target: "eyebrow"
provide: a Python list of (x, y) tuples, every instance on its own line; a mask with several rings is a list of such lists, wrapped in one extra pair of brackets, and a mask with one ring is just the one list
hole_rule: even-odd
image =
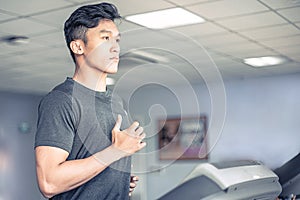
[[(100, 33), (108, 33), (112, 35), (112, 31), (107, 30), (103, 29), (98, 32)], [(121, 37), (121, 33), (117, 33), (119, 34), (116, 36)]]

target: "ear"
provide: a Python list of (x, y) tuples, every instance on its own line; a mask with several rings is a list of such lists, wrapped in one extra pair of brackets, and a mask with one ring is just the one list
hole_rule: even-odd
[(75, 41), (71, 41), (70, 46), (71, 49), (74, 54), (76, 54), (80, 55), (84, 53), (84, 45), (83, 41), (79, 40), (73, 40)]

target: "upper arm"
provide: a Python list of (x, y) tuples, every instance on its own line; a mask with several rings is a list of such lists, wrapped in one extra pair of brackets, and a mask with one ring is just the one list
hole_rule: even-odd
[(68, 152), (62, 149), (56, 147), (46, 146), (39, 146), (35, 148), (36, 164), (37, 173), (39, 184), (40, 184), (45, 181), (48, 182), (49, 180), (47, 179), (51, 178), (51, 174), (55, 169), (57, 167), (62, 163), (65, 162), (69, 154)]
[(36, 168), (38, 183), (40, 189), (42, 193), (45, 197), (50, 198), (54, 195), (53, 190), (53, 185), (51, 184), (55, 178), (54, 174), (57, 168), (61, 163), (65, 162), (69, 154), (68, 152), (62, 149), (56, 147), (46, 146), (39, 146), (35, 148), (36, 164)]

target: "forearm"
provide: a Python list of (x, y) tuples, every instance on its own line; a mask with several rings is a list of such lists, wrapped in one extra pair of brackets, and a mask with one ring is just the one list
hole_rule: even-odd
[(111, 164), (119, 159), (124, 156), (117, 150), (112, 146), (111, 146), (87, 158), (75, 160), (65, 161), (44, 171), (37, 165), (38, 176), (39, 182), (40, 187), (44, 195), (48, 198), (61, 193), (75, 188), (85, 183), (107, 168)]

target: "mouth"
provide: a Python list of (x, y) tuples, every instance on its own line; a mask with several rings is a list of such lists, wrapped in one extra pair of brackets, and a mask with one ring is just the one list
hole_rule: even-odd
[(110, 60), (115, 61), (119, 61), (119, 57), (114, 57), (110, 58)]

